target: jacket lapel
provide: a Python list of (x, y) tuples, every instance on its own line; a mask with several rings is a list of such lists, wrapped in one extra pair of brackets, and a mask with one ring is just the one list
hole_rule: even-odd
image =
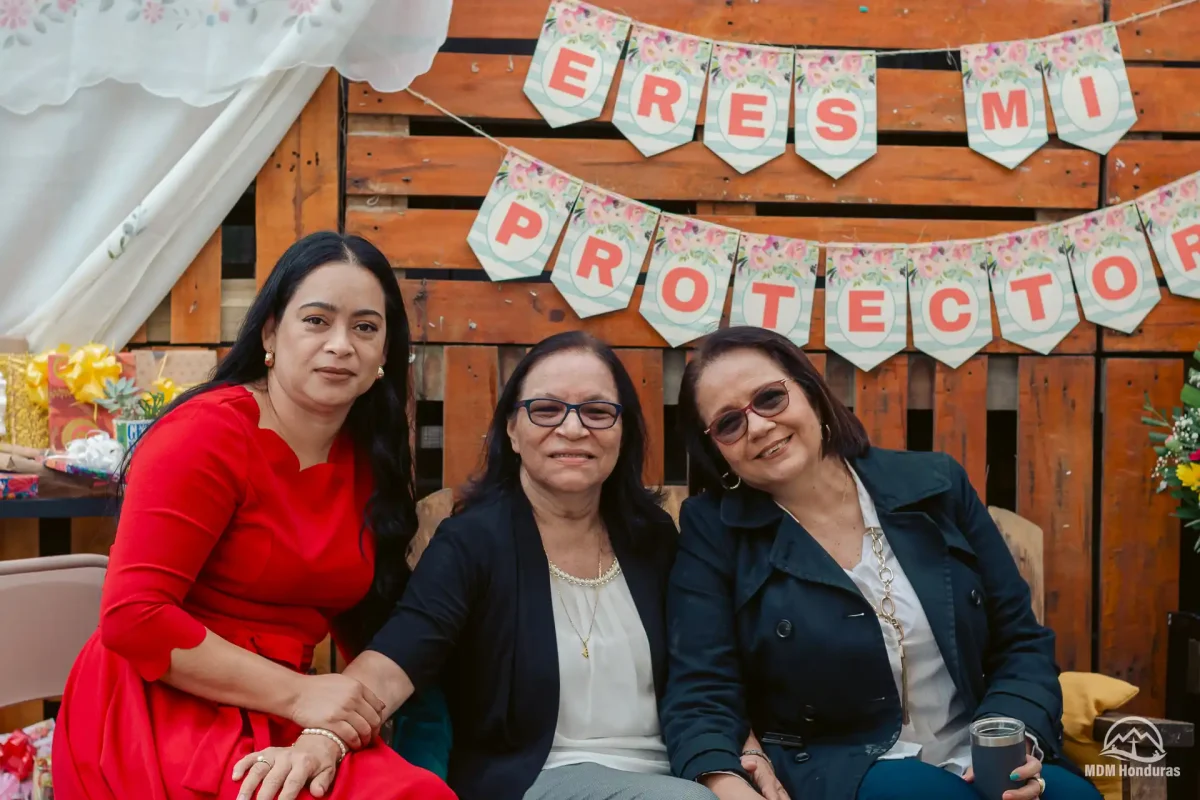
[[(553, 612), (553, 601), (548, 562), (531, 506), (523, 492), (518, 489), (510, 494), (512, 532), (516, 557), (517, 619), (512, 671), (514, 678), (513, 706), (509, 710), (509, 720), (527, 718), (530, 731), (553, 729), (556, 723), (560, 694), (557, 643)], [(530, 715), (528, 709), (536, 709), (536, 714)]]

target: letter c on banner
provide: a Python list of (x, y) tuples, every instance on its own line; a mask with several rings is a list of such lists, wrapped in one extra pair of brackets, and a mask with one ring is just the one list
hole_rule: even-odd
[[(951, 286), (934, 290), (929, 305), (931, 325), (942, 333), (954, 333), (962, 331), (970, 325), (973, 316), (970, 310), (972, 305), (971, 299), (965, 290), (960, 287)], [(946, 313), (948, 305), (953, 309), (951, 314)]]

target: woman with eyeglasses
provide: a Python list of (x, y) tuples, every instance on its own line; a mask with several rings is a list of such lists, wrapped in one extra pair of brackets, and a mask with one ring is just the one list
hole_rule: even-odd
[[(1090, 800), (1100, 795), (1061, 755), (1062, 701), (1054, 658), (1054, 634), (1035, 621), (1028, 590), (999, 531), (958, 463), (944, 454), (890, 451), (870, 446), (863, 426), (835, 396), (802, 352), (785, 338), (762, 328), (737, 327), (709, 335), (685, 370), (679, 402), (692, 469), (704, 492), (682, 504), (680, 547), (668, 590), (669, 681), (661, 716), (674, 772), (708, 786), (722, 800), (751, 800), (757, 796), (746, 779), (769, 764), (792, 798), (807, 800), (975, 800), (970, 727), (975, 720), (1000, 716), (1023, 723), (1026, 757), (1002, 790), (1003, 800)], [(763, 743), (751, 770), (742, 771), (742, 740), (751, 729)]]
[[(658, 718), (658, 699), (666, 680), (665, 590), (677, 540), (674, 523), (642, 481), (646, 432), (634, 384), (614, 352), (606, 344), (577, 331), (542, 340), (522, 359), (505, 386), (491, 421), (482, 471), (426, 548), (391, 620), (344, 673), (369, 688), (391, 714), (416, 690), (440, 683), (449, 704), (454, 734), (447, 782), (462, 800), (714, 800), (705, 787), (672, 777)], [(297, 743), (326, 763), (335, 754), (315, 738)]]

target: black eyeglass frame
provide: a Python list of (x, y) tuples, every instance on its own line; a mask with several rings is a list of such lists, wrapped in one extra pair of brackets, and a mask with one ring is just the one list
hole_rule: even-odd
[[(769, 419), (783, 412), (790, 404), (790, 391), (786, 385), (790, 382), (795, 382), (794, 378), (789, 377), (780, 380), (768, 382), (755, 391), (750, 403), (739, 409), (731, 409), (718, 415), (704, 432), (705, 435), (709, 435), (720, 444), (730, 445), (735, 443), (745, 436), (749, 426), (748, 413), (752, 411), (762, 418)], [(777, 385), (782, 386), (785, 393), (786, 401), (775, 413), (765, 414), (754, 408), (755, 401), (763, 391)], [(712, 432), (721, 420), (734, 413), (739, 413), (744, 417), (745, 423), (741, 432), (736, 438), (726, 441), (719, 439)]]
[[(614, 427), (621, 417), (623, 410), (622, 404), (603, 400), (590, 400), (579, 403), (569, 403), (555, 398), (535, 397), (516, 402), (514, 410), (525, 409), (530, 423), (538, 427), (551, 428), (556, 428), (564, 424), (570, 413), (574, 411), (582, 426), (591, 430), (608, 430)], [(564, 409), (561, 417), (557, 422), (550, 424), (539, 423), (533, 419), (531, 405), (538, 402), (548, 402), (557, 404)], [(613, 422), (609, 425), (601, 427), (590, 425), (584, 419), (581, 412), (582, 407), (600, 405), (614, 409)]]

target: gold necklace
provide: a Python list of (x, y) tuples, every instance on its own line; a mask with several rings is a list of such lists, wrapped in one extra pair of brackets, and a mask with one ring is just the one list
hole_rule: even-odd
[(895, 604), (891, 594), (892, 583), (894, 579), (894, 572), (887, 566), (883, 546), (883, 530), (879, 527), (871, 527), (866, 530), (871, 537), (872, 550), (879, 564), (878, 571), (879, 578), (884, 588), (884, 594), (875, 613), (896, 630), (901, 668), (901, 699), (902, 721), (906, 726), (909, 722), (908, 681), (906, 656), (904, 644), (904, 628), (896, 616)]
[(572, 619), (559, 586), (555, 587), (565, 614), (570, 625), (582, 644), (582, 654), (585, 659), (590, 658), (589, 645), (593, 630), (598, 608), (599, 594), (600, 587), (611, 580), (615, 575), (614, 569), (619, 569), (614, 557), (614, 563), (607, 576), (602, 574), (602, 560), (598, 560), (596, 579), (579, 579), (564, 572), (548, 559), (550, 570), (552, 576), (579, 585), (592, 585), (594, 592), (594, 601), (591, 612), (591, 620), (586, 637), (582, 635)]

